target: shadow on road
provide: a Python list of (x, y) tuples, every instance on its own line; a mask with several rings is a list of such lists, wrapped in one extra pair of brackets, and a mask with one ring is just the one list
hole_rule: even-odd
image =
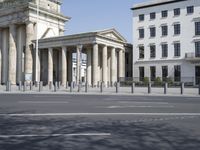
[(111, 136), (75, 136), (71, 137), (63, 136), (54, 137), (50, 136), (44, 137), (34, 137), (12, 138), (0, 138), (0, 150), (198, 150), (200, 147), (200, 139), (188, 131), (165, 123), (143, 123), (127, 123), (120, 121), (112, 121), (107, 119), (99, 121), (90, 120), (86, 118), (74, 117), (76, 118), (66, 118), (58, 117), (60, 118), (45, 117), (27, 118), (21, 117), (17, 118), (7, 117), (0, 117), (0, 135), (19, 135), (21, 134), (25, 135), (36, 134), (38, 135), (45, 134), (49, 135), (54, 134), (87, 133), (111, 133)]

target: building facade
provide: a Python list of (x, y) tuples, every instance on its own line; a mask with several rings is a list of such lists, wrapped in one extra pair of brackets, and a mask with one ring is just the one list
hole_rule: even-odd
[[(127, 41), (114, 29), (110, 29), (92, 32), (83, 33), (72, 35), (64, 36), (64, 31), (65, 23), (70, 20), (70, 17), (63, 16), (60, 10), (61, 4), (61, 0), (2, 0), (0, 3), (0, 83), (5, 85), (8, 80), (13, 84), (17, 84), (21, 81), (43, 81), (46, 85), (59, 80), (64, 85), (68, 82), (74, 81), (74, 74), (77, 83), (81, 82), (83, 74), (82, 68), (86, 67), (84, 70), (86, 75), (85, 80), (91, 85), (96, 86), (99, 81), (109, 84), (117, 81), (121, 78), (125, 78), (125, 56)], [(83, 65), (81, 57), (83, 53), (87, 59)], [(76, 64), (73, 60), (73, 55), (76, 55)], [(76, 74), (73, 72), (75, 67)]]
[(155, 81), (157, 77), (164, 81), (169, 80), (176, 82), (185, 82), (195, 84), (200, 84), (200, 1), (196, 0), (161, 0), (155, 0), (153, 1), (147, 2), (135, 5), (132, 9), (133, 11), (133, 46), (134, 44), (133, 53), (133, 77), (137, 80), (142, 80), (146, 77), (148, 77), (150, 81)]

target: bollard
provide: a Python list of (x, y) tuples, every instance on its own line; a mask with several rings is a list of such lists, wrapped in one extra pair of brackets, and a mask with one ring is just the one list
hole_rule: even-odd
[(35, 86), (37, 89), (38, 85), (38, 82), (36, 80), (35, 82)]
[(79, 83), (78, 86), (78, 92), (81, 92), (82, 83)]
[(68, 80), (66, 83), (66, 89), (68, 89)]
[(199, 96), (200, 94), (200, 83), (199, 85)]
[(52, 90), (53, 84), (51, 80), (49, 83), (49, 90)]
[(6, 87), (6, 91), (11, 91), (11, 82), (9, 81), (7, 81)]
[(57, 84), (57, 88), (60, 89), (61, 85), (61, 84), (60, 80)]
[(32, 91), (33, 82), (31, 80), (30, 85), (30, 91)]
[(110, 82), (108, 80), (107, 84), (107, 88), (111, 87), (110, 86)]
[(25, 92), (27, 89), (27, 81), (24, 81), (23, 91)]
[(58, 87), (58, 82), (56, 80), (54, 87), (54, 92), (56, 92)]
[(164, 86), (164, 94), (167, 94), (168, 83), (165, 83)]
[(75, 82), (72, 82), (73, 86), (73, 90), (74, 89), (76, 85), (75, 86)]
[(148, 94), (151, 94), (151, 83), (148, 83)]
[(70, 87), (70, 92), (73, 92), (74, 82), (71, 82)]
[(110, 86), (113, 87), (113, 81), (111, 81)]
[(85, 85), (85, 91), (87, 94), (88, 90), (88, 82), (86, 82)]
[(100, 88), (100, 92), (103, 93), (104, 82), (101, 82)]
[(39, 84), (39, 91), (40, 93), (43, 89), (43, 84), (42, 80)]
[(119, 93), (119, 83), (117, 82), (115, 83), (116, 89), (116, 93)]
[(18, 88), (20, 92), (22, 89), (22, 81), (19, 81), (19, 85)]
[(181, 83), (181, 95), (185, 94), (184, 93), (184, 83)]
[(132, 95), (135, 91), (135, 83), (132, 83), (131, 89)]

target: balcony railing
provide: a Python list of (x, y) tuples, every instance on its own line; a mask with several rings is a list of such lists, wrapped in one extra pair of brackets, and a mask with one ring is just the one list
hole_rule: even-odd
[(193, 53), (187, 53), (185, 54), (185, 58), (186, 60), (194, 62), (197, 61), (199, 62), (200, 60), (200, 53), (195, 53), (191, 52)]

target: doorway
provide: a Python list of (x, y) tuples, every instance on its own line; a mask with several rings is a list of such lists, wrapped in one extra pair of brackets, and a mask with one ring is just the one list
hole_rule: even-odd
[(200, 66), (196, 66), (195, 69), (195, 80), (197, 85), (199, 85), (200, 83)]

